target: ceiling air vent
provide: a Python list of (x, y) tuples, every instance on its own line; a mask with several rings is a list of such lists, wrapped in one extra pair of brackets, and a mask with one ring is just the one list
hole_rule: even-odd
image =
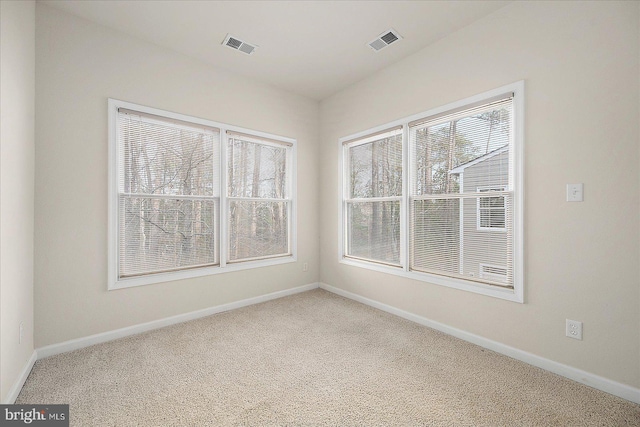
[(249, 55), (253, 54), (258, 47), (257, 45), (252, 45), (241, 40), (229, 34), (228, 33), (222, 44), (225, 46), (235, 50), (237, 50)]
[(367, 45), (375, 51), (378, 51), (397, 41), (403, 38), (395, 30), (391, 29), (391, 30), (386, 31), (381, 34)]

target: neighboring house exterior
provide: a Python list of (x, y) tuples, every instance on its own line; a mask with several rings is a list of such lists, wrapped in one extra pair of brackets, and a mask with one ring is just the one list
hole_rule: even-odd
[[(460, 274), (470, 278), (475, 277), (500, 283), (506, 283), (510, 274), (504, 261), (511, 258), (511, 245), (508, 239), (505, 227), (509, 227), (512, 201), (504, 195), (489, 197), (463, 198), (460, 202)], [(450, 170), (449, 174), (459, 176), (460, 193), (486, 193), (509, 190), (509, 147), (506, 145)]]

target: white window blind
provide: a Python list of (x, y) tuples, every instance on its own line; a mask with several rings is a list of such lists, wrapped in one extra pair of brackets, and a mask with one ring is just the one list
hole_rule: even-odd
[(113, 99), (109, 99), (109, 194), (108, 289), (117, 289), (287, 263), (296, 261), (295, 139), (260, 132)]
[(218, 129), (119, 108), (116, 117), (118, 153), (118, 243), (119, 247), (118, 278), (215, 265), (219, 264), (219, 224), (219, 145), (220, 133)]
[(290, 223), (292, 204), (290, 189), (291, 144), (228, 131), (227, 157), (228, 161), (228, 230), (229, 235), (228, 248), (228, 263), (291, 255), (290, 232)]
[(524, 258), (523, 226), (524, 184), (524, 82), (520, 81), (457, 101), (340, 139), (341, 149), (341, 220), (340, 263), (512, 301), (523, 302)]
[[(428, 118), (409, 124), (411, 162), (410, 225), (410, 269), (423, 272), (513, 288), (513, 219), (513, 164), (512, 155), (513, 133), (512, 94), (468, 109), (458, 110), (451, 114), (441, 114), (432, 119)], [(506, 266), (503, 274), (490, 273), (480, 268), (487, 265)]]
[(400, 226), (402, 211), (402, 183), (403, 179), (402, 162), (402, 127), (398, 127), (348, 142), (344, 145), (346, 184), (344, 205), (346, 226), (345, 247), (344, 252), (346, 257), (369, 260), (396, 266), (400, 266)]

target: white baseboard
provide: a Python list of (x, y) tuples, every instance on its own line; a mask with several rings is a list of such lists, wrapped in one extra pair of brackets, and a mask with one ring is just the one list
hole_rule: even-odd
[(247, 306), (256, 304), (315, 289), (319, 287), (319, 283), (313, 283), (301, 286), (229, 303), (191, 312), (173, 316), (102, 333), (63, 342), (42, 347), (37, 349), (37, 358), (39, 359), (105, 342), (176, 324)]
[(35, 350), (3, 403), (8, 404), (15, 401), (36, 360), (66, 352), (168, 326), (251, 305), (256, 304), (310, 290), (320, 287), (325, 290), (370, 306), (472, 343), (557, 374), (578, 382), (636, 403), (640, 403), (640, 389), (624, 384), (548, 359), (509, 346), (423, 317), (324, 283), (313, 283), (294, 288), (174, 316), (107, 332), (67, 341), (39, 348)]
[(11, 388), (2, 403), (5, 404), (13, 404), (17, 398), (37, 359), (37, 352), (34, 350), (20, 373), (20, 374), (16, 381)]
[(549, 359), (544, 358), (522, 350), (455, 328), (365, 297), (344, 290), (321, 282), (319, 287), (325, 290), (392, 314), (450, 335), (532, 365), (600, 390), (636, 403), (640, 403), (640, 389), (599, 376)]

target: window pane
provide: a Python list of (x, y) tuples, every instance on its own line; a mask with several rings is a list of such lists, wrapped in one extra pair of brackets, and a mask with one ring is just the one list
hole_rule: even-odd
[(505, 213), (504, 209), (480, 209), (480, 226), (484, 228), (496, 228), (505, 229)]
[(121, 190), (125, 193), (143, 194), (218, 196), (218, 166), (219, 132), (176, 125), (170, 122), (163, 123), (159, 120), (153, 120), (126, 113), (119, 113), (120, 124), (119, 135), (123, 149), (123, 166), (120, 171)]
[(464, 192), (475, 191), (478, 187), (487, 185), (508, 187), (509, 167), (508, 145), (510, 141), (511, 125), (511, 103), (506, 103), (477, 110), (466, 117), (457, 117), (453, 120), (429, 123), (411, 128), (414, 169), (413, 195), (420, 195), (457, 193), (461, 191), (460, 173), (464, 173)]
[(259, 144), (235, 138), (230, 138), (228, 144), (228, 195), (232, 197), (275, 198), (280, 199), (287, 198), (286, 191), (287, 148)]
[(265, 257), (289, 254), (288, 217), (288, 201), (275, 202), (269, 201), (246, 201), (232, 200), (229, 206), (229, 261), (235, 261), (250, 258)]
[(413, 230), (411, 243), (413, 256), (411, 265), (412, 269), (449, 275), (453, 273), (458, 274), (460, 269), (460, 251), (461, 247), (460, 232), (460, 199), (430, 199), (428, 200), (417, 200), (412, 203), (412, 226)]
[(504, 208), (504, 198), (502, 197), (489, 197), (487, 201), (487, 207), (494, 208)]
[[(494, 274), (490, 276), (486, 270), (487, 265), (500, 266), (511, 265), (513, 254), (511, 233), (507, 226), (512, 219), (512, 195), (501, 197), (506, 208), (494, 208), (480, 209), (480, 218), (477, 224), (476, 213), (478, 203), (483, 199), (473, 196), (437, 199), (417, 200), (412, 202), (412, 232), (411, 244), (412, 252), (411, 269), (452, 277), (462, 277), (473, 281), (496, 282), (509, 286), (513, 285), (513, 271), (506, 267), (504, 276), (497, 280)], [(479, 225), (486, 230), (479, 230)], [(492, 233), (491, 228), (497, 228)]]
[(205, 200), (184, 200), (120, 196), (120, 277), (178, 269), (193, 266), (218, 264), (217, 247), (217, 219), (218, 203), (217, 199)]
[[(479, 277), (486, 280), (495, 281), (511, 286), (514, 282), (513, 277), (513, 194), (508, 194), (499, 198), (503, 207), (491, 207), (483, 209), (477, 209), (478, 204), (485, 198), (465, 197), (462, 201), (463, 221), (461, 229), (461, 240), (462, 256), (459, 268), (461, 273), (467, 278), (475, 280)], [(504, 276), (497, 280), (497, 271), (488, 271), (486, 266), (492, 266), (505, 269)], [(479, 218), (475, 217), (478, 211)]]
[(393, 136), (349, 148), (350, 188), (351, 198), (390, 197), (402, 195), (402, 133)]
[(348, 202), (348, 227), (347, 256), (362, 258), (394, 264), (400, 264), (400, 201), (381, 201), (379, 202)]

